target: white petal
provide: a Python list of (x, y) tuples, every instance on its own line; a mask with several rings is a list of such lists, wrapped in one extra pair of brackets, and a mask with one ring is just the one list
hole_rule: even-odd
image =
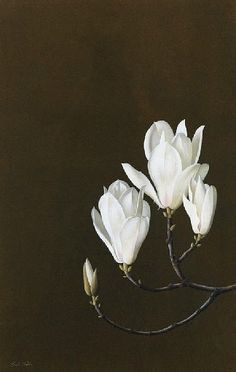
[(205, 164), (197, 164), (200, 165), (200, 166), (197, 171), (194, 177), (196, 179), (198, 179), (199, 175), (203, 181), (208, 173), (209, 169), (209, 164), (203, 163)]
[(217, 192), (215, 187), (214, 186), (210, 186), (207, 191), (205, 197), (204, 202), (202, 207), (201, 220), (200, 232), (202, 235), (206, 235), (209, 231), (211, 227), (213, 220), (215, 212), (217, 200)]
[(213, 202), (216, 209), (217, 203), (217, 190), (215, 186), (212, 186), (213, 190)]
[(204, 126), (200, 126), (196, 131), (193, 137), (192, 142), (192, 147), (193, 151), (192, 158), (192, 163), (194, 164), (198, 162), (200, 156), (202, 143), (203, 135)]
[(149, 217), (149, 219), (151, 214), (150, 210), (150, 207), (148, 203), (144, 200), (143, 201), (143, 206), (142, 217)]
[(146, 133), (144, 141), (144, 148), (145, 154), (147, 159), (149, 159), (153, 150), (160, 142), (162, 134), (164, 131), (165, 139), (167, 142), (171, 142), (171, 141), (174, 136), (173, 131), (169, 124), (167, 122), (163, 121), (158, 121), (153, 123)]
[(165, 132), (163, 131), (161, 135), (160, 142), (159, 143), (167, 142), (166, 141), (165, 136)]
[[(141, 217), (140, 220), (140, 222), (138, 234), (136, 242), (136, 244), (135, 248), (137, 253), (138, 253), (139, 250), (141, 246), (147, 235), (149, 229), (150, 219), (147, 217)], [(137, 255), (136, 253), (136, 257)]]
[(119, 234), (124, 222), (126, 218), (123, 210), (120, 204), (114, 196), (109, 192), (108, 192), (101, 197), (99, 202), (99, 206), (101, 213), (102, 220), (107, 231), (110, 237), (112, 245), (115, 251), (115, 253), (118, 259), (120, 258), (120, 241)]
[(156, 204), (160, 205), (160, 203), (158, 199), (157, 194), (154, 188), (148, 178), (141, 172), (137, 170), (129, 164), (127, 163), (123, 163), (122, 166), (126, 174), (130, 180), (136, 187), (140, 189), (141, 187), (145, 186), (144, 192), (151, 198), (153, 199)]
[(133, 263), (136, 259), (137, 255), (142, 243), (146, 236), (148, 231), (149, 225), (149, 217), (144, 218), (134, 217), (130, 217), (125, 223), (122, 229), (121, 234), (122, 250), (123, 262), (129, 265)]
[(137, 190), (133, 187), (131, 187), (123, 193), (119, 200), (120, 203), (123, 209), (126, 216), (127, 217), (135, 216), (136, 214), (137, 204), (138, 198), (138, 194)]
[(181, 133), (185, 135), (186, 137), (187, 135), (187, 131), (185, 123), (185, 119), (181, 121), (178, 125), (176, 130), (176, 134)]
[(169, 207), (172, 201), (172, 197), (173, 187), (176, 177), (181, 173), (182, 169), (182, 165), (180, 156), (176, 149), (168, 143), (166, 142), (155, 147), (149, 160), (148, 165), (149, 173), (154, 184), (157, 190), (158, 196), (160, 200), (162, 209), (163, 208)]
[(189, 201), (184, 194), (183, 199), (183, 204), (186, 211), (190, 219), (192, 227), (194, 233), (197, 234), (199, 233), (199, 222), (200, 222), (199, 218), (197, 214), (196, 206)]
[(192, 155), (192, 144), (190, 138), (186, 137), (184, 134), (180, 133), (174, 137), (174, 138), (172, 142), (172, 146), (177, 150), (181, 158), (182, 162), (182, 168), (184, 169), (190, 165), (191, 165)]
[(190, 182), (189, 186), (188, 191), (189, 200), (192, 202), (193, 202), (196, 188), (197, 181), (196, 183), (196, 177), (193, 177)]
[(129, 265), (130, 264), (134, 262), (135, 250), (135, 246), (138, 234), (140, 222), (140, 218), (136, 217), (130, 217), (130, 218), (126, 220), (120, 234), (120, 236), (122, 247), (122, 256), (123, 262)]
[(94, 227), (97, 233), (100, 238), (106, 245), (116, 262), (121, 262), (116, 255), (114, 248), (112, 246), (110, 238), (108, 234), (102, 221), (102, 219), (100, 213), (96, 210), (95, 206), (92, 210), (91, 214), (93, 222)]
[(168, 206), (172, 209), (176, 209), (182, 204), (182, 200), (183, 196), (187, 191), (191, 180), (194, 176), (197, 170), (200, 166), (199, 164), (195, 164), (188, 167), (182, 172), (179, 174), (175, 180), (173, 190), (173, 195), (171, 204)]
[(108, 189), (108, 191), (112, 194), (118, 199), (119, 199), (122, 194), (130, 187), (125, 181), (117, 180), (111, 184)]
[(143, 189), (145, 188), (141, 188), (139, 194), (138, 193), (138, 198), (136, 208), (136, 215), (137, 217), (141, 217), (143, 209)]
[(87, 259), (86, 258), (85, 265), (86, 273), (89, 284), (91, 286), (93, 275), (93, 269), (91, 264), (89, 260)]
[(206, 192), (206, 189), (202, 180), (201, 177), (198, 177), (197, 183), (196, 186), (196, 190), (195, 190), (193, 202), (197, 209), (197, 212), (200, 217), (204, 200)]

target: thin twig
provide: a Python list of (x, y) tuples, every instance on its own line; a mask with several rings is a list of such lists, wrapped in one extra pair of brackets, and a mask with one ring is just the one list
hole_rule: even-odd
[(181, 280), (181, 281), (185, 281), (186, 279), (180, 267), (178, 260), (175, 255), (174, 253), (173, 236), (172, 228), (173, 224), (172, 221), (172, 217), (169, 215), (167, 215), (167, 241), (166, 239), (168, 249), (169, 257), (173, 268), (177, 275)]
[(191, 288), (197, 290), (208, 292), (213, 292), (211, 291), (217, 290), (220, 294), (235, 290), (236, 290), (236, 284), (234, 284), (226, 286), (215, 286), (198, 283), (186, 280), (183, 282), (171, 283), (165, 286), (161, 287), (150, 287), (145, 285), (139, 280), (135, 280), (131, 274), (127, 272), (125, 272), (126, 278), (133, 284), (137, 287), (143, 290), (151, 292), (161, 292), (182, 288)]
[(177, 260), (179, 263), (183, 261), (195, 248), (199, 245), (198, 242), (194, 241), (196, 242), (191, 243), (190, 247), (185, 251), (182, 254)]
[(135, 280), (131, 274), (127, 271), (125, 271), (125, 277), (133, 284), (137, 287), (146, 291), (153, 292), (160, 292), (169, 291), (175, 289), (182, 288), (186, 285), (185, 284), (184, 282), (173, 283), (169, 283), (168, 285), (160, 287), (153, 288), (143, 284), (141, 281), (142, 280)]
[(204, 303), (193, 312), (192, 314), (185, 318), (181, 320), (171, 324), (163, 328), (156, 330), (139, 330), (126, 327), (119, 324), (115, 322), (106, 316), (99, 305), (95, 304), (94, 307), (98, 315), (98, 317), (114, 327), (125, 332), (137, 335), (144, 335), (148, 336), (157, 335), (169, 332), (170, 331), (191, 321), (196, 317), (202, 312), (207, 309), (210, 305), (215, 300), (218, 295), (218, 291), (214, 290)]
[(210, 292), (215, 290), (217, 291), (219, 295), (225, 293), (236, 290), (236, 284), (234, 284), (226, 286), (217, 286), (219, 287), (214, 286), (210, 286), (203, 284), (201, 284), (193, 282), (187, 282), (185, 283), (186, 287), (192, 288), (198, 290)]

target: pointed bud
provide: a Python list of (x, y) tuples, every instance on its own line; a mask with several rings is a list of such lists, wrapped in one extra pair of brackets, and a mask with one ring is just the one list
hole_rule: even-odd
[(87, 258), (83, 266), (83, 275), (84, 289), (87, 295), (90, 296), (96, 296), (98, 291), (98, 287), (97, 270), (93, 270), (93, 269), (89, 260)]

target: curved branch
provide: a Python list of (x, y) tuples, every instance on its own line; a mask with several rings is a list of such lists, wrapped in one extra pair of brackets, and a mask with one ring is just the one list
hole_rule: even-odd
[(236, 290), (236, 284), (234, 284), (226, 286), (213, 286), (194, 282), (186, 280), (182, 282), (172, 283), (169, 284), (165, 286), (159, 287), (150, 287), (143, 284), (140, 280), (136, 280), (132, 277), (130, 273), (126, 272), (125, 271), (125, 276), (132, 284), (141, 289), (146, 291), (153, 292), (161, 292), (168, 291), (181, 288), (191, 288), (197, 290), (208, 292), (213, 292), (211, 291), (217, 290), (220, 294), (235, 290)]
[(215, 290), (219, 293), (217, 294), (221, 294), (235, 290), (236, 290), (236, 284), (234, 284), (226, 286), (217, 286), (219, 287), (204, 285), (206, 284), (201, 284), (193, 282), (187, 282), (186, 281), (185, 286), (191, 288), (198, 290), (210, 292)]
[(170, 331), (191, 321), (211, 305), (219, 294), (217, 290), (214, 290), (204, 303), (193, 312), (192, 314), (185, 318), (160, 329), (156, 330), (139, 330), (126, 327), (119, 324), (115, 322), (105, 315), (105, 314), (101, 309), (99, 305), (95, 302), (94, 307), (97, 313), (99, 318), (102, 319), (109, 324), (114, 327), (125, 332), (138, 335), (143, 335), (150, 336), (157, 335), (169, 332)]
[(153, 292), (161, 292), (168, 291), (180, 288), (186, 287), (186, 286), (185, 282), (171, 283), (165, 286), (153, 288), (143, 284), (141, 281), (142, 280), (136, 280), (131, 276), (129, 272), (125, 271), (124, 270), (125, 276), (132, 284), (141, 289), (146, 291)]
[(180, 262), (197, 246), (197, 242), (191, 245), (189, 249), (184, 252), (179, 258), (176, 258), (173, 245), (173, 236), (172, 232), (174, 227), (172, 223), (171, 211), (167, 211), (167, 244), (170, 261), (175, 272), (181, 281), (177, 283), (171, 283), (165, 286), (161, 287), (152, 288), (145, 285), (139, 280), (137, 281), (129, 274), (131, 267), (125, 264), (121, 265), (121, 269), (132, 284), (141, 289), (152, 292), (161, 292), (181, 288), (190, 288), (202, 291), (210, 292), (210, 296), (195, 311), (185, 318), (181, 320), (168, 325), (168, 326), (155, 330), (142, 330), (134, 329), (120, 325), (109, 318), (102, 310), (98, 301), (98, 297), (92, 297), (92, 303), (98, 315), (98, 317), (102, 319), (110, 325), (124, 332), (139, 335), (149, 336), (163, 334), (168, 332), (191, 321), (210, 306), (213, 303), (217, 296), (230, 291), (236, 290), (236, 284), (218, 287), (201, 284), (190, 281), (186, 278), (180, 267)]

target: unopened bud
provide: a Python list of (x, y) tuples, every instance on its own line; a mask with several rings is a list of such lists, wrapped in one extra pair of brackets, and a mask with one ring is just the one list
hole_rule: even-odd
[(93, 270), (93, 269), (89, 260), (87, 258), (83, 266), (83, 275), (84, 289), (87, 295), (90, 296), (96, 296), (98, 292), (98, 284), (97, 273), (97, 269)]

